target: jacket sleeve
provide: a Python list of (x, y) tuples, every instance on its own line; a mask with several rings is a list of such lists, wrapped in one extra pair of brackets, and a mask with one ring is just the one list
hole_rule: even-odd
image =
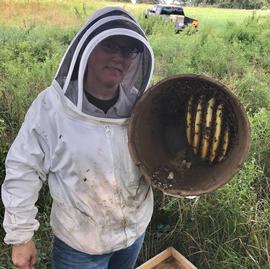
[(37, 212), (37, 208), (35, 204), (38, 198), (38, 194), (43, 182), (45, 180), (49, 170), (49, 149), (46, 140), (46, 136), (42, 135), (37, 123), (40, 122), (38, 113), (34, 113), (33, 108), (30, 108), (27, 114), (20, 130), (7, 155), (6, 162), (6, 176), (3, 184), (2, 185), (2, 198), (5, 208), (5, 212), (3, 226), (6, 232), (4, 240), (6, 244), (21, 244), (31, 240), (35, 230), (37, 230), (39, 226), (39, 222), (35, 219)]

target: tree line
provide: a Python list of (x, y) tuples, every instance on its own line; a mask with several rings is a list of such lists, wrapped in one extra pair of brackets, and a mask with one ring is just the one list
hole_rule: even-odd
[(191, 1), (186, 1), (184, 2), (188, 2), (196, 6), (201, 5), (211, 5), (222, 8), (231, 8), (250, 9), (256, 9), (269, 8), (270, 6), (270, 0), (189, 0)]
[[(137, 3), (154, 3), (152, 4), (161, 3), (168, 3), (184, 5), (197, 6), (213, 6), (223, 8), (229, 8), (248, 9), (261, 9), (266, 8), (264, 9), (270, 8), (270, 0), (170, 0), (172, 1), (166, 0), (137, 0)], [(122, 2), (130, 2), (130, 0), (125, 0)]]

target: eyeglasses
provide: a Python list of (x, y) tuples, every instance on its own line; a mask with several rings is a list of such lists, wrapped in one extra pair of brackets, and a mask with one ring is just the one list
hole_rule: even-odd
[(125, 46), (123, 46), (115, 42), (107, 40), (103, 40), (100, 44), (101, 48), (107, 53), (113, 54), (116, 53), (121, 53), (124, 58), (129, 59), (135, 59), (139, 52), (138, 48), (134, 47), (133, 48)]

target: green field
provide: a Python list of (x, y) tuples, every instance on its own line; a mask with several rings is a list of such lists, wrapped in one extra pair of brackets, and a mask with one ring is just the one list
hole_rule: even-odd
[[(140, 4), (133, 6), (131, 4), (105, 1), (45, 0), (1, 0), (0, 5), (0, 179), (1, 184), (4, 178), (4, 162), (7, 150), (15, 137), (24, 117), (25, 112), (36, 95), (51, 83), (62, 55), (78, 29), (95, 10), (104, 6), (117, 5), (126, 8), (136, 16), (148, 36), (155, 55), (155, 67), (152, 85), (164, 78), (172, 75), (185, 73), (204, 74), (220, 81), (230, 88), (239, 98), (246, 110), (251, 124), (252, 142), (248, 160), (239, 173), (226, 185), (213, 193), (201, 196), (199, 199), (171, 198), (155, 190), (155, 209), (152, 221), (147, 231), (146, 238), (138, 263), (142, 263), (169, 246), (173, 246), (191, 261), (200, 269), (270, 269), (270, 90), (270, 10), (257, 11), (186, 7), (185, 11), (188, 16), (198, 18), (200, 23), (199, 31), (195, 32), (190, 28), (179, 34), (174, 34), (174, 26), (157, 18), (143, 19), (143, 11), (150, 5)], [(41, 192), (38, 203), (41, 226), (35, 237), (39, 253), (37, 269), (50, 269), (51, 233), (48, 221), (51, 201), (46, 184)], [(10, 247), (3, 244), (4, 230), (0, 228), (0, 269), (13, 268), (10, 259)], [(0, 204), (0, 222), (3, 217), (3, 205)]]
[(185, 10), (187, 16), (190, 16), (196, 18), (202, 23), (199, 25), (203, 28), (224, 28), (227, 24), (229, 22), (238, 23), (242, 23), (246, 18), (251, 16), (254, 14), (258, 16), (265, 16), (265, 17), (270, 15), (270, 11), (268, 10), (263, 10), (265, 11), (260, 10), (254, 11), (250, 10), (230, 9), (207, 8), (193, 8), (187, 7)]
[[(138, 4), (134, 6), (128, 3), (123, 3), (115, 1), (113, 2), (101, 0), (97, 1), (90, 0), (86, 1), (64, 0), (58, 1), (54, 0), (27, 0), (3, 0), (0, 4), (0, 21), (1, 25), (14, 26), (24, 26), (28, 24), (41, 24), (63, 27), (72, 27), (81, 25), (89, 15), (91, 15), (96, 9), (107, 6), (120, 6), (130, 11), (137, 17), (143, 14), (144, 10), (152, 6), (151, 5), (145, 4)], [(254, 11), (250, 10), (230, 9), (207, 8), (205, 7), (201, 8), (185, 7), (185, 12), (187, 16), (193, 17), (199, 19), (201, 28), (216, 28), (225, 27), (228, 22), (241, 23), (246, 18), (250, 16), (254, 13), (259, 16), (270, 16), (270, 10), (260, 10)]]

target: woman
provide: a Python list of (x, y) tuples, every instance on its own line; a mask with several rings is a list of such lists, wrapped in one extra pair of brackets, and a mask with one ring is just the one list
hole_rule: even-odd
[(2, 198), (6, 209), (4, 223), (6, 233), (5, 242), (12, 245), (12, 259), (15, 266), (22, 269), (34, 268), (36, 257), (36, 250), (32, 238), (39, 225), (35, 217), (38, 211), (35, 206), (42, 183), (47, 179), (53, 200), (50, 221), (54, 236), (53, 251), (53, 268), (58, 269), (80, 268), (87, 269), (130, 269), (134, 267), (138, 254), (143, 242), (144, 233), (150, 221), (153, 209), (153, 197), (151, 188), (141, 175), (131, 159), (128, 149), (127, 132), (127, 125), (132, 109), (147, 87), (153, 71), (153, 53), (144, 33), (132, 15), (120, 8), (109, 7), (96, 12), (74, 38), (64, 56), (51, 86), (39, 94), (27, 112), (24, 122), (8, 153), (6, 161), (6, 177), (2, 187)]

